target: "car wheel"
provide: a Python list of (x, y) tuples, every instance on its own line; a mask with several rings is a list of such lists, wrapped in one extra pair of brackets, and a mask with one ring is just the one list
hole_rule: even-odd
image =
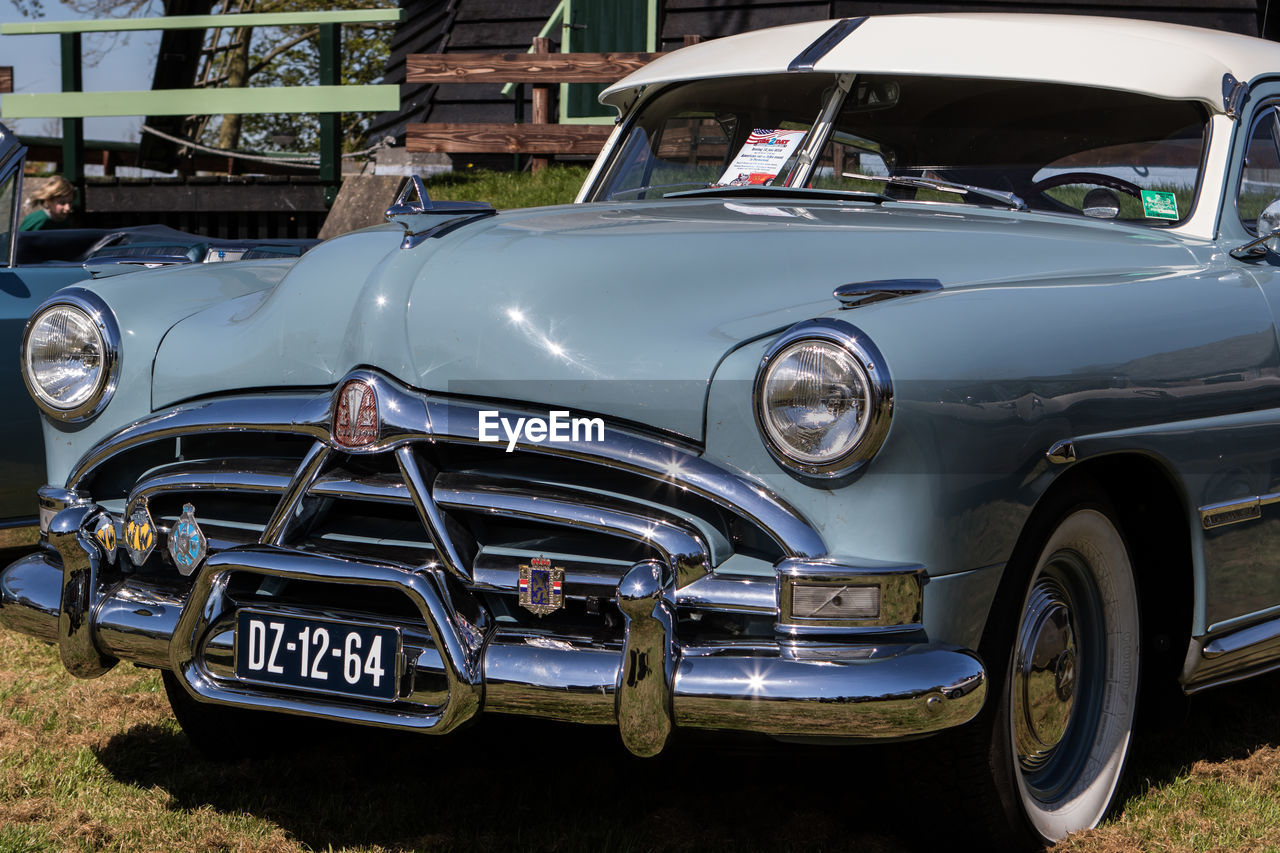
[(1070, 832), (1096, 825), (1109, 809), (1128, 755), (1139, 684), (1139, 613), (1131, 563), (1124, 540), (1109, 516), (1099, 508), (1081, 507), (1063, 517), (1042, 547), (1023, 599), (1009, 659), (996, 736), (1002, 739), (1022, 810), (1031, 828), (1045, 840), (1059, 840)]
[(1078, 494), (1061, 496), (1041, 509), (1007, 569), (1007, 578), (995, 601), (981, 651), (991, 677), (991, 703), (975, 721), (955, 733), (957, 785), (951, 792), (952, 803), (964, 812), (959, 818), (1006, 849), (1036, 846), (1097, 825), (1111, 807), (1129, 751), (1139, 690), (1140, 626), (1137, 594), (1128, 547), (1105, 502)]

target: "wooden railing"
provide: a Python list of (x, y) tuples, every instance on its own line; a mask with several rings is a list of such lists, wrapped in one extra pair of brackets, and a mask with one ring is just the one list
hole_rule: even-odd
[[(532, 161), (535, 171), (546, 164), (545, 156), (559, 154), (597, 154), (613, 130), (612, 125), (584, 124), (553, 124), (550, 120), (551, 87), (563, 83), (612, 83), (647, 64), (662, 53), (550, 53), (547, 38), (534, 39), (534, 52), (523, 54), (410, 54), (406, 59), (408, 83), (532, 83), (532, 123), (411, 123), (406, 126), (406, 150), (417, 152), (458, 154), (475, 153), (506, 153), (540, 155)], [(686, 45), (697, 42), (697, 36), (685, 36)]]

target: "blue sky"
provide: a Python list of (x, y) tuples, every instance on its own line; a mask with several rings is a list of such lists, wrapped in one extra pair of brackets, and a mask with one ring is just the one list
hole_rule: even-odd
[[(146, 90), (151, 88), (159, 32), (139, 32), (122, 37), (102, 34), (86, 34), (83, 38), (85, 56), (101, 53), (96, 65), (86, 64), (83, 72), (85, 89), (91, 91)], [(59, 52), (59, 37), (55, 35), (23, 36), (0, 36), (0, 65), (14, 66), (14, 90), (20, 93), (57, 92), (61, 87)], [(87, 119), (85, 136), (90, 139), (137, 141), (142, 117)], [(33, 135), (50, 135), (49, 120), (27, 119), (13, 122), (3, 118), (3, 105), (0, 99), (0, 119), (19, 133)], [(45, 0), (44, 21), (74, 20), (84, 18), (55, 0)], [(9, 0), (0, 0), (0, 23), (27, 21)]]

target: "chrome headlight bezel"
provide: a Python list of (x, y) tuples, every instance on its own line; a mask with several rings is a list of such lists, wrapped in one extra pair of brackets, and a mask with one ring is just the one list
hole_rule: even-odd
[[(864, 466), (879, 450), (888, 433), (893, 407), (893, 388), (887, 364), (880, 352), (864, 333), (846, 321), (818, 318), (800, 323), (785, 332), (770, 345), (757, 368), (753, 390), (752, 407), (758, 431), (769, 454), (789, 472), (800, 477), (828, 481), (849, 476)], [(800, 458), (787, 447), (770, 426), (766, 406), (770, 369), (796, 346), (811, 341), (818, 341), (841, 349), (858, 365), (866, 392), (866, 415), (857, 436), (843, 452), (828, 461), (818, 463)]]
[[(119, 378), (121, 337), (114, 313), (97, 294), (81, 288), (69, 288), (61, 291), (39, 306), (29, 319), (24, 330), (21, 349), (21, 369), (23, 380), (28, 392), (39, 408), (52, 419), (66, 423), (79, 423), (92, 419), (102, 411), (113, 396)], [(101, 349), (101, 363), (90, 394), (84, 399), (71, 406), (60, 406), (35, 380), (32, 374), (30, 358), (30, 340), (33, 332), (50, 311), (57, 308), (69, 308), (83, 314), (99, 338)]]

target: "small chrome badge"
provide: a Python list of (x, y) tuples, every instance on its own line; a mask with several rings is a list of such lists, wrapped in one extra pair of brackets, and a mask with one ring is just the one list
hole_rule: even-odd
[(552, 567), (549, 559), (542, 558), (533, 558), (528, 565), (519, 565), (519, 602), (522, 607), (540, 616), (553, 612), (563, 607), (564, 601), (563, 595), (564, 573), (563, 567)]
[(359, 448), (373, 444), (378, 439), (379, 423), (377, 396), (371, 384), (362, 379), (352, 379), (343, 384), (338, 392), (333, 419), (332, 433), (335, 443), (342, 447)]
[(207, 553), (207, 539), (194, 518), (194, 505), (186, 503), (178, 520), (170, 532), (168, 550), (182, 576), (189, 576), (204, 558)]
[(114, 564), (116, 557), (116, 551), (117, 545), (115, 524), (113, 519), (110, 515), (102, 514), (94, 526), (93, 536), (102, 549), (106, 560), (110, 563)]
[(149, 511), (146, 498), (140, 496), (131, 503), (127, 513), (124, 531), (125, 547), (133, 563), (137, 566), (142, 566), (155, 548), (156, 542), (155, 526)]

